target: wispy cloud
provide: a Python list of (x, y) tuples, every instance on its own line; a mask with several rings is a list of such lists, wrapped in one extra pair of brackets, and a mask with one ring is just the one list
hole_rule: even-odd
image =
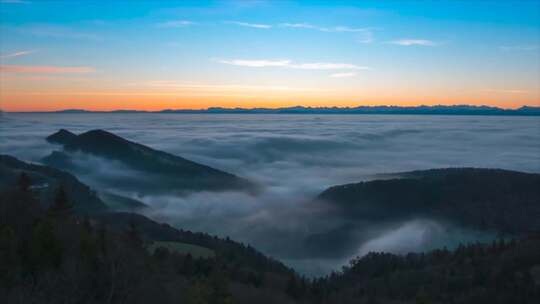
[(362, 32), (369, 31), (372, 29), (368, 28), (353, 28), (346, 26), (345, 26), (323, 27), (314, 25), (307, 23), (281, 23), (280, 26), (283, 27), (294, 28), (307, 29), (311, 29), (320, 31), (325, 32)]
[(251, 60), (239, 59), (223, 60), (219, 60), (219, 59), (215, 61), (225, 64), (241, 66), (250, 67), (286, 67), (290, 65), (291, 61), (289, 60), (265, 60), (267, 59), (259, 60)]
[(163, 23), (158, 23), (157, 26), (163, 28), (176, 28), (187, 27), (195, 24), (196, 23), (188, 20), (170, 20), (172, 21), (161, 22)]
[(344, 73), (335, 73), (330, 75), (330, 77), (335, 78), (345, 78), (356, 77), (357, 75), (357, 73), (353, 72), (348, 72)]
[(293, 28), (310, 29), (317, 29), (319, 28), (315, 26), (307, 23), (281, 23), (280, 26), (285, 27)]
[(398, 39), (400, 40), (389, 41), (388, 43), (397, 45), (406, 46), (437, 46), (440, 44), (431, 40), (421, 39)]
[(26, 55), (36, 52), (34, 51), (17, 51), (19, 52), (9, 53), (11, 54), (0, 55), (0, 59), (4, 59), (17, 57)]
[(226, 21), (223, 23), (229, 24), (238, 25), (238, 26), (254, 28), (261, 29), (268, 29), (272, 28), (272, 25), (266, 24), (251, 23), (235, 21)]
[(370, 69), (369, 67), (354, 65), (356, 64), (342, 63), (314, 62), (315, 63), (295, 63), (290, 60), (285, 59), (275, 60), (264, 59), (260, 60), (234, 59), (228, 60), (224, 60), (218, 59), (215, 61), (225, 64), (248, 67), (256, 68), (269, 67), (279, 67), (299, 69), (312, 70), (335, 70), (339, 69), (350, 70), (366, 70)]
[(535, 51), (540, 50), (540, 46), (536, 45), (517, 45), (513, 46), (500, 46), (499, 49), (503, 51)]
[(358, 42), (363, 43), (370, 43), (374, 41), (373, 34), (373, 28), (356, 28), (345, 26), (323, 27), (307, 23), (282, 23), (278, 25), (281, 27), (301, 29), (306, 29), (319, 31), (323, 32), (334, 33), (355, 33), (359, 35)]
[(11, 65), (0, 65), (0, 72), (11, 73), (23, 73), (46, 74), (51, 74), (74, 73), (92, 73), (96, 71), (93, 67), (83, 66), (59, 67), (61, 66), (33, 66)]
[(287, 28), (316, 30), (316, 31), (332, 33), (354, 33), (359, 36), (357, 40), (360, 43), (370, 43), (374, 41), (373, 34), (373, 28), (355, 28), (346, 26), (342, 26), (324, 27), (311, 24), (307, 23), (283, 23), (272, 25), (273, 24), (252, 23), (237, 21), (225, 21), (226, 24), (231, 24), (239, 26), (246, 27), (261, 29), (270, 29), (276, 27)]
[(317, 62), (315, 63), (314, 63), (291, 64), (290, 67), (293, 68), (313, 70), (331, 70), (340, 69), (361, 70), (369, 70), (370, 68), (368, 67), (345, 63), (333, 63)]

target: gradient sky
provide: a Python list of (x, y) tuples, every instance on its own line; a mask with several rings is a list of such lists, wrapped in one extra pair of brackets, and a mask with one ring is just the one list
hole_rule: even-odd
[(331, 106), (447, 104), (481, 104), (512, 108), (524, 105), (540, 105), (540, 1), (398, 1), (307, 1), (297, 2), (275, 1), (62, 1), (0, 0), (0, 109), (7, 111), (36, 111), (78, 108), (97, 110), (125, 109), (204, 108), (213, 106), (234, 107)]

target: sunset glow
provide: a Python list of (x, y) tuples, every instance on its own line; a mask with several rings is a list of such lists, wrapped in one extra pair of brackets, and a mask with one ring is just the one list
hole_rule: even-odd
[(438, 1), (436, 5), (425, 2), (341, 2), (337, 5), (322, 2), (224, 1), (195, 2), (153, 1), (132, 3), (96, 1), (49, 2), (31, 1), (0, 1), (0, 109), (4, 111), (51, 111), (63, 109), (111, 110), (120, 109), (154, 110), (169, 109), (201, 109), (211, 107), (283, 107), (299, 105), (318, 107), (323, 106), (472, 104), (514, 108), (540, 105), (540, 1), (448, 2)]

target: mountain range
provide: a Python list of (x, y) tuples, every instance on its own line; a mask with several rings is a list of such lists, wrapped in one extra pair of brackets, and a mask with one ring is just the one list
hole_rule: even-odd
[(167, 109), (155, 111), (129, 110), (124, 109), (108, 111), (92, 111), (81, 109), (67, 109), (46, 113), (64, 113), (71, 114), (94, 113), (113, 113), (122, 114), (145, 113), (187, 114), (374, 114), (415, 115), (500, 115), (523, 116), (540, 116), (540, 106), (525, 106), (515, 109), (508, 109), (490, 106), (477, 106), (464, 104), (464, 105), (404, 106), (368, 106), (346, 107), (310, 107), (300, 106), (276, 108), (234, 108), (212, 107), (205, 109)]

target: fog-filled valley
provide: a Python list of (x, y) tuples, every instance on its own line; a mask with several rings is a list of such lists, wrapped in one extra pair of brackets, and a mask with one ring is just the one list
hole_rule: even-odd
[(324, 275), (338, 269), (352, 258), (373, 251), (399, 253), (416, 252), (445, 247), (453, 248), (462, 243), (493, 240), (499, 233), (494, 229), (478, 229), (460, 224), (450, 219), (421, 213), (398, 217), (348, 217), (339, 206), (317, 198), (319, 194), (331, 186), (390, 178), (396, 173), (437, 168), (462, 167), (495, 168), (540, 174), (540, 120), (536, 117), (363, 115), (322, 115), (144, 114), (42, 114), (4, 113), (1, 118), (0, 131), (2, 138), (0, 154), (7, 154), (25, 161), (40, 163), (53, 151), (62, 151), (62, 146), (46, 142), (45, 138), (62, 128), (78, 134), (95, 129), (102, 129), (134, 142), (179, 156), (245, 178), (258, 186), (256, 191), (227, 190), (178, 193), (164, 190), (153, 191), (151, 185), (162, 181), (150, 174), (136, 170), (122, 162), (77, 151), (69, 152), (74, 165), (70, 172), (96, 191), (120, 195), (140, 201), (149, 206), (135, 211), (160, 222), (165, 222), (177, 228), (205, 232), (250, 244), (265, 254), (277, 258), (301, 273), (310, 276)]

